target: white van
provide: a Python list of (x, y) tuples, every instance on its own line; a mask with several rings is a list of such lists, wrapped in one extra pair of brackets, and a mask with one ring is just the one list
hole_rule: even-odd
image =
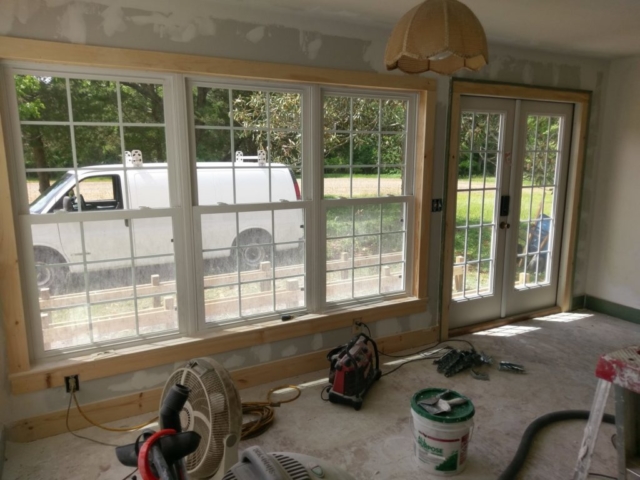
[[(125, 172), (120, 165), (107, 165), (78, 169), (79, 190), (73, 170), (69, 171), (30, 205), (30, 214), (66, 214), (80, 210), (88, 212), (148, 208), (169, 208), (170, 204), (166, 163), (152, 163), (129, 168)], [(254, 269), (270, 257), (273, 243), (276, 251), (297, 249), (304, 235), (302, 209), (274, 211), (273, 224), (270, 212), (239, 212), (237, 230), (235, 212), (202, 216), (202, 240), (205, 259), (229, 256), (237, 251), (229, 247), (239, 247), (241, 269)], [(233, 204), (233, 185), (235, 177), (237, 204), (297, 201), (301, 199), (299, 186), (291, 169), (285, 165), (272, 163), (268, 167), (252, 163), (236, 163), (232, 169), (228, 162), (198, 163), (199, 205), (214, 205)], [(79, 224), (75, 222), (62, 222), (53, 224), (33, 225), (32, 233), (39, 288), (47, 288), (57, 283), (64, 283), (67, 273), (80, 273), (84, 272), (82, 241)], [(128, 220), (84, 222), (85, 252), (88, 272), (131, 266), (128, 226)], [(137, 266), (166, 263), (173, 254), (171, 222), (166, 217), (134, 220), (134, 257), (154, 256), (154, 258), (136, 260)], [(62, 267), (50, 267), (51, 264), (69, 264)]]

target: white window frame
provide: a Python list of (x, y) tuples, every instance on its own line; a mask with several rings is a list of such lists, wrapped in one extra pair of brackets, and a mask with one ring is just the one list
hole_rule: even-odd
[[(180, 180), (179, 152), (176, 121), (172, 112), (175, 108), (176, 75), (62, 66), (51, 66), (18, 62), (3, 62), (2, 69), (6, 106), (3, 118), (8, 118), (11, 135), (9, 146), (11, 152), (12, 182), (17, 186), (17, 228), (21, 237), (20, 252), (26, 301), (25, 311), (29, 319), (28, 326), (32, 356), (38, 360), (71, 358), (79, 352), (104, 351), (116, 347), (144, 345), (154, 341), (181, 337), (194, 331), (182, 319), (192, 318), (190, 294), (187, 287), (186, 242), (175, 234), (185, 230), (185, 215), (182, 188), (184, 182)], [(117, 210), (105, 212), (75, 212), (68, 214), (30, 215), (25, 179), (27, 170), (23, 161), (24, 157), (14, 77), (21, 74), (90, 80), (102, 80), (159, 84), (163, 86), (164, 109), (164, 126), (167, 156), (170, 207), (161, 209)], [(85, 344), (63, 349), (44, 350), (43, 333), (40, 322), (39, 291), (30, 287), (35, 284), (34, 256), (31, 225), (43, 224), (74, 223), (96, 221), (147, 219), (148, 218), (171, 218), (174, 237), (174, 254), (176, 274), (176, 294), (179, 307), (177, 330)], [(60, 171), (74, 170), (76, 174), (79, 168), (75, 156), (75, 143), (72, 139), (74, 168), (61, 168)], [(89, 126), (117, 126), (109, 122), (85, 122)], [(47, 122), (51, 124), (65, 124), (71, 127), (75, 125), (70, 112), (69, 120), (60, 122)], [(122, 188), (126, 191), (127, 179), (126, 174)], [(121, 130), (123, 123), (121, 118), (117, 125)], [(122, 171), (130, 169), (123, 162)], [(143, 126), (159, 126), (155, 124), (139, 124)], [(133, 288), (133, 300), (138, 297)]]
[[(349, 87), (342, 88), (294, 82), (259, 81), (164, 73), (155, 73), (87, 67), (52, 66), (22, 62), (2, 62), (6, 109), (2, 118), (8, 118), (12, 139), (8, 147), (12, 161), (13, 183), (19, 185), (16, 217), (22, 239), (20, 254), (25, 287), (33, 285), (35, 278), (33, 251), (30, 228), (31, 224), (164, 217), (173, 219), (177, 301), (179, 306), (177, 332), (141, 336), (59, 350), (44, 351), (41, 324), (37, 321), (29, 321), (30, 349), (35, 360), (66, 359), (82, 353), (101, 352), (110, 348), (148, 344), (155, 340), (173, 339), (223, 328), (232, 323), (252, 324), (278, 318), (277, 314), (251, 317), (233, 322), (206, 323), (204, 311), (204, 287), (200, 218), (202, 214), (238, 211), (305, 209), (305, 290), (306, 308), (296, 311), (296, 316), (308, 314), (325, 314), (354, 307), (373, 305), (382, 301), (412, 297), (415, 220), (415, 201), (414, 179), (418, 116), (419, 93), (381, 89)], [(161, 83), (164, 89), (165, 128), (171, 207), (152, 211), (124, 210), (105, 212), (77, 212), (67, 218), (29, 215), (17, 104), (13, 75), (20, 73), (102, 80)], [(217, 88), (251, 88), (300, 93), (302, 101), (301, 129), (302, 133), (302, 200), (295, 203), (242, 204), (233, 206), (197, 206), (197, 189), (192, 121), (191, 89), (193, 85)], [(405, 151), (405, 193), (401, 196), (323, 200), (323, 122), (322, 99), (324, 93), (351, 96), (406, 100), (408, 104)], [(326, 302), (326, 210), (331, 207), (370, 204), (406, 203), (406, 234), (404, 291), (374, 297), (335, 303)], [(25, 311), (29, 319), (39, 319), (39, 291), (26, 287)]]
[[(322, 86), (320, 90), (320, 102), (327, 95), (364, 98), (405, 100), (407, 104), (406, 128), (404, 132), (406, 136), (404, 153), (405, 159), (404, 170), (403, 195), (378, 197), (331, 199), (324, 199), (324, 188), (323, 161), (315, 162), (319, 165), (314, 173), (320, 178), (318, 187), (320, 192), (319, 198), (321, 219), (318, 225), (322, 232), (318, 235), (321, 239), (318, 256), (321, 260), (323, 272), (320, 287), (322, 292), (321, 307), (323, 313), (351, 307), (378, 303), (384, 300), (406, 297), (413, 291), (413, 275), (409, 266), (413, 264), (414, 249), (415, 209), (415, 186), (414, 182), (415, 166), (415, 153), (417, 133), (417, 114), (418, 94), (400, 93), (360, 88), (339, 88)], [(405, 234), (406, 238), (405, 249), (404, 291), (336, 302), (328, 302), (326, 298), (326, 248), (327, 238), (326, 233), (327, 209), (335, 207), (380, 204), (405, 203), (407, 207), (405, 211)], [(322, 116), (323, 112), (321, 107), (320, 115), (319, 140), (322, 146), (324, 135), (324, 120)], [(323, 160), (323, 151), (321, 145), (319, 160)], [(351, 124), (350, 133), (355, 132)]]

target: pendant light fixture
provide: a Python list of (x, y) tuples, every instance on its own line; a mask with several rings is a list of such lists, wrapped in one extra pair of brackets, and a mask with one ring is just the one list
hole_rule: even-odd
[(461, 69), (478, 70), (488, 63), (488, 50), (485, 32), (478, 19), (468, 7), (457, 0), (426, 0), (405, 14), (395, 27), (388, 41), (385, 56), (385, 65), (388, 70), (399, 69), (406, 73), (419, 73), (427, 71), (450, 75)]

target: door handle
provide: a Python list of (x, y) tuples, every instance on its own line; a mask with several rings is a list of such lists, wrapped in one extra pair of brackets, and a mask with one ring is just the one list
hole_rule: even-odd
[(128, 229), (129, 225), (129, 219), (124, 219), (125, 228), (126, 226)]
[(510, 228), (510, 224), (508, 222), (502, 221), (499, 225), (500, 229), (504, 229), (502, 230), (508, 229)]

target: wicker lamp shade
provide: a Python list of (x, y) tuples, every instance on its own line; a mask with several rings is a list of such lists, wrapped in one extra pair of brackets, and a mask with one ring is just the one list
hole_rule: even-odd
[(388, 41), (385, 56), (385, 64), (388, 71), (397, 68), (407, 73), (418, 73), (428, 71), (449, 75), (462, 68), (478, 70), (488, 63), (488, 51), (485, 31), (477, 18), (467, 6), (456, 0), (426, 0), (405, 14), (395, 27)]

